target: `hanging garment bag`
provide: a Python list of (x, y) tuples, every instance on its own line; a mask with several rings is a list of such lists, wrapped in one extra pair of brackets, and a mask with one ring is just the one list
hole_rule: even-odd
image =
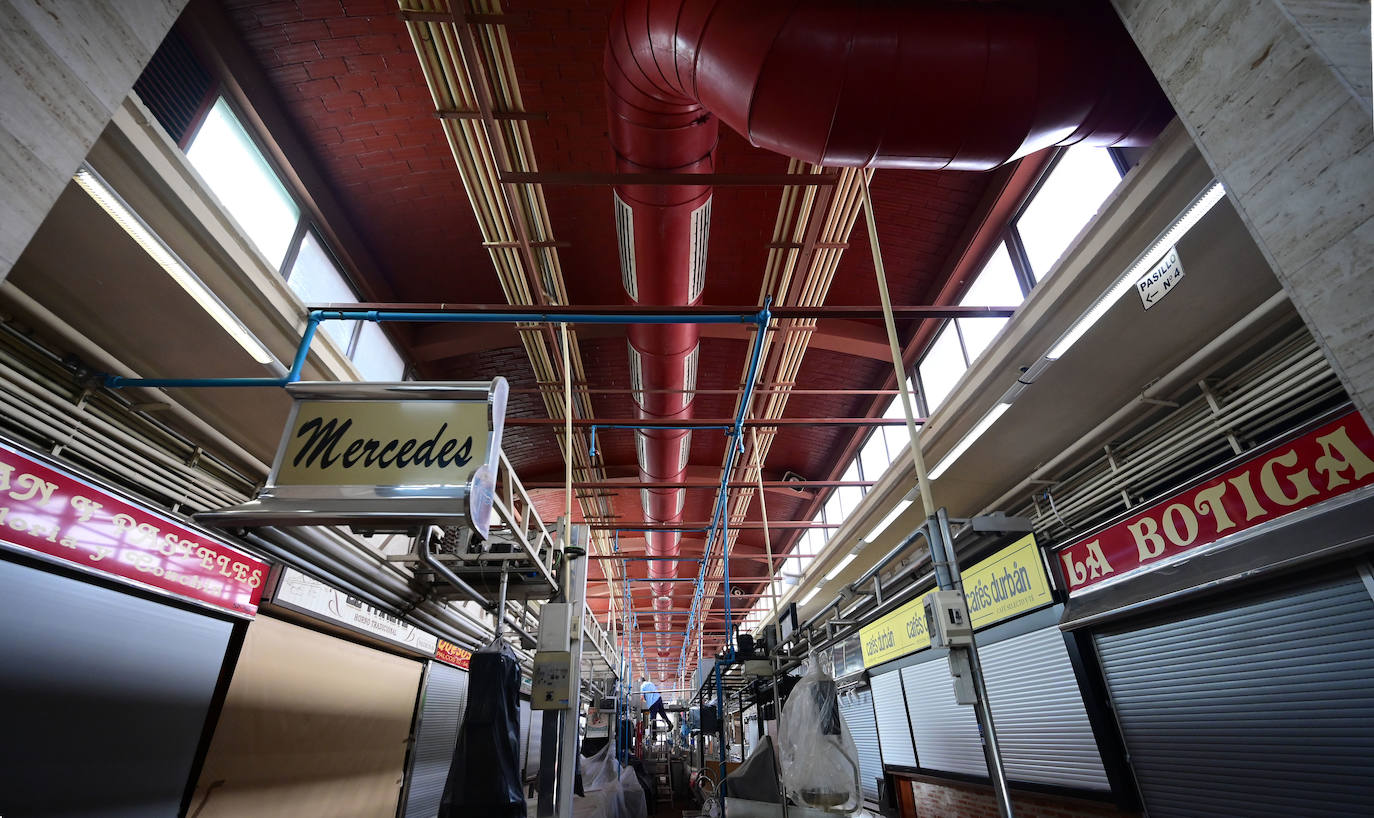
[(438, 818), (464, 818), (468, 816), (493, 816), (497, 818), (524, 818), (526, 811), (519, 766), (519, 704), (520, 668), (513, 650), (503, 641), (471, 657), (467, 709), (459, 734), (443, 795)]

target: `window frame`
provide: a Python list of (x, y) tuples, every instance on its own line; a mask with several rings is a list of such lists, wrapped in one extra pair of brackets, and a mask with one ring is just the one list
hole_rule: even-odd
[[(216, 79), (184, 136), (184, 144), (177, 145), (186, 156), (208, 118), (209, 113), (220, 100), (224, 101), (226, 109), (235, 119), (297, 209), (298, 215), (295, 227), (282, 260), (275, 271), (282, 281), (289, 284), (291, 271), (298, 257), (306, 235), (311, 232), (358, 303), (362, 302), (360, 290), (348, 267), (344, 265), (311, 212), (303, 202), (303, 198), (290, 180), (292, 175), (284, 173), (275, 155), (269, 150), (260, 134), (249, 123), (237, 101), (226, 92), (223, 83)], [(379, 329), (403, 362), (401, 380), (410, 380), (414, 378), (415, 366), (384, 322), (378, 322)], [(355, 321), (344, 355), (352, 364), (361, 336), (363, 322)]]

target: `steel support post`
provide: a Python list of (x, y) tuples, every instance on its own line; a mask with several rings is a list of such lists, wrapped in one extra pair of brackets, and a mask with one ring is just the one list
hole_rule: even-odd
[[(974, 636), (969, 646), (950, 649), (966, 651), (977, 700), (975, 711), (982, 739), (984, 753), (1000, 815), (1004, 818), (1011, 818), (1014, 814), (990, 703)], [(935, 516), (927, 519), (925, 528), (938, 585), (942, 590), (957, 590), (963, 593), (962, 581), (946, 510), (940, 507)]]

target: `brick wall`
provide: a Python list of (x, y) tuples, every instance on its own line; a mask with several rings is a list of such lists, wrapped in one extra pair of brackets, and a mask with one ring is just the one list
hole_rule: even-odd
[[(908, 781), (913, 791), (917, 818), (998, 818), (998, 811), (990, 786), (948, 782)], [(1013, 801), (1017, 818), (1139, 818), (1139, 813), (1122, 811), (1110, 805), (1086, 800), (1020, 792), (1013, 792)]]

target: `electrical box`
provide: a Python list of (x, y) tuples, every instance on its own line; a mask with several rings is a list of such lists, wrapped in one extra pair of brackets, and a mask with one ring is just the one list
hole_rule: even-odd
[(570, 650), (571, 617), (572, 605), (568, 603), (558, 603), (550, 602), (544, 604), (540, 610), (540, 620), (537, 647), (538, 651), (566, 652)]
[(966, 649), (956, 648), (949, 653), (948, 663), (952, 679), (956, 703), (962, 705), (975, 705), (977, 701), (976, 688), (974, 684), (969, 654)]
[(928, 593), (923, 599), (924, 614), (931, 645), (935, 648), (950, 648), (972, 645), (973, 631), (963, 594), (956, 590), (941, 590)]
[(561, 651), (539, 651), (533, 659), (533, 672), (531, 688), (531, 707), (535, 710), (570, 710), (575, 697), (571, 687), (572, 653), (566, 650)]

